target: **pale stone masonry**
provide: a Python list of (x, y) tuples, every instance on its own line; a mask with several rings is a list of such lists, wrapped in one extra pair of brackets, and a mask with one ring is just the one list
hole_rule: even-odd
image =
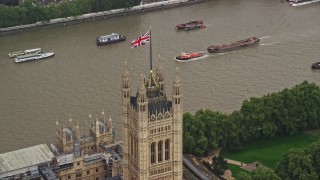
[(165, 80), (162, 67), (159, 58), (159, 63), (155, 74), (151, 69), (148, 78), (142, 77), (136, 96), (132, 96), (132, 88), (130, 75), (126, 65), (122, 78), (122, 119), (123, 163), (123, 175), (125, 180), (182, 180), (183, 165), (182, 140), (182, 117), (183, 113), (181, 84), (177, 71), (173, 85), (172, 100), (167, 99), (165, 85)]
[(94, 119), (90, 113), (89, 118), (90, 126), (89, 131), (89, 135), (80, 137), (80, 130), (79, 126), (74, 124), (71, 118), (69, 120), (69, 125), (60, 125), (58, 121), (56, 123), (56, 128), (57, 148), (55, 151), (56, 156), (53, 160), (53, 169), (60, 180), (80, 179), (87, 180), (104, 180), (107, 176), (108, 178), (115, 177), (122, 177), (122, 164), (120, 154), (114, 151), (122, 144), (113, 143), (112, 122), (112, 118), (107, 119), (103, 110), (100, 117), (96, 116)]

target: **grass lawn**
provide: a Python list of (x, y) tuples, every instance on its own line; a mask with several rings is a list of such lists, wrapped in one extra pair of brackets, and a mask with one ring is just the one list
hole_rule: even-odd
[(286, 153), (289, 149), (294, 148), (303, 148), (307, 146), (313, 142), (320, 139), (320, 130), (313, 130), (309, 131), (293, 135), (294, 136), (279, 136), (272, 139), (266, 139), (254, 141), (246, 143), (241, 151), (233, 152), (222, 150), (220, 155), (225, 158), (239, 161), (248, 164), (257, 161), (262, 164), (272, 169), (276, 168), (276, 164), (281, 158), (282, 154)]
[(251, 173), (241, 168), (239, 168), (241, 167), (236, 165), (230, 164), (228, 164), (229, 171), (230, 169), (232, 173), (232, 177), (236, 178), (236, 180), (241, 172), (246, 173)]

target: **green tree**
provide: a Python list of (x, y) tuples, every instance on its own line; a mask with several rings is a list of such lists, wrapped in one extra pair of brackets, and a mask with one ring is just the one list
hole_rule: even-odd
[(284, 155), (278, 164), (275, 171), (278, 176), (285, 180), (298, 179), (302, 179), (317, 180), (319, 177), (316, 172), (316, 170), (313, 166), (312, 156), (310, 154), (306, 154), (304, 150), (300, 149), (291, 149)]
[(251, 174), (242, 172), (241, 171), (237, 179), (238, 180), (253, 180)]
[(222, 176), (227, 169), (228, 171), (228, 165), (226, 160), (224, 160), (224, 158), (220, 156), (216, 157), (218, 156), (213, 156), (212, 159), (212, 169), (213, 173), (217, 175)]
[(277, 174), (276, 175), (274, 171), (268, 168), (264, 167), (259, 167), (253, 171), (251, 175), (252, 179), (253, 180), (281, 180), (281, 179)]

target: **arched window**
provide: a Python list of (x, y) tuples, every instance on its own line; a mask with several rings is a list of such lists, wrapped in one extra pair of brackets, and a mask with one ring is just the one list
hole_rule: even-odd
[(151, 145), (151, 163), (155, 163), (155, 144), (154, 141)]
[(136, 137), (134, 141), (135, 143), (135, 154), (134, 152), (135, 156), (133, 157), (137, 158), (138, 148), (138, 143)]
[(133, 155), (133, 139), (132, 134), (130, 138), (130, 143), (131, 155)]
[(159, 141), (158, 144), (158, 162), (162, 162), (162, 146), (163, 142), (161, 141)]
[(168, 138), (165, 142), (165, 160), (169, 160), (170, 158), (170, 141)]

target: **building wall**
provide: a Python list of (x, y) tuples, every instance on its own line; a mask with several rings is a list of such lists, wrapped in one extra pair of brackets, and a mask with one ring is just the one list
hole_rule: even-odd
[(106, 176), (107, 172), (107, 166), (105, 162), (102, 162), (102, 161), (87, 165), (84, 164), (83, 160), (84, 159), (80, 157), (75, 159), (72, 167), (68, 169), (60, 170), (60, 172), (58, 174), (59, 179), (62, 180), (78, 179), (89, 180), (104, 180)]
[(123, 110), (123, 155), (124, 169), (123, 171), (124, 179), (133, 180), (141, 180), (158, 179), (165, 180), (169, 179), (182, 180), (182, 116), (183, 112), (181, 96), (182, 97), (179, 78), (175, 80), (173, 90), (172, 108), (168, 111), (150, 115), (148, 109), (148, 100), (146, 97), (146, 92), (144, 80), (142, 80), (141, 86), (138, 90), (136, 100), (137, 98), (137, 105), (135, 106), (130, 103), (131, 90), (130, 77), (126, 68), (124, 71), (122, 86)]

